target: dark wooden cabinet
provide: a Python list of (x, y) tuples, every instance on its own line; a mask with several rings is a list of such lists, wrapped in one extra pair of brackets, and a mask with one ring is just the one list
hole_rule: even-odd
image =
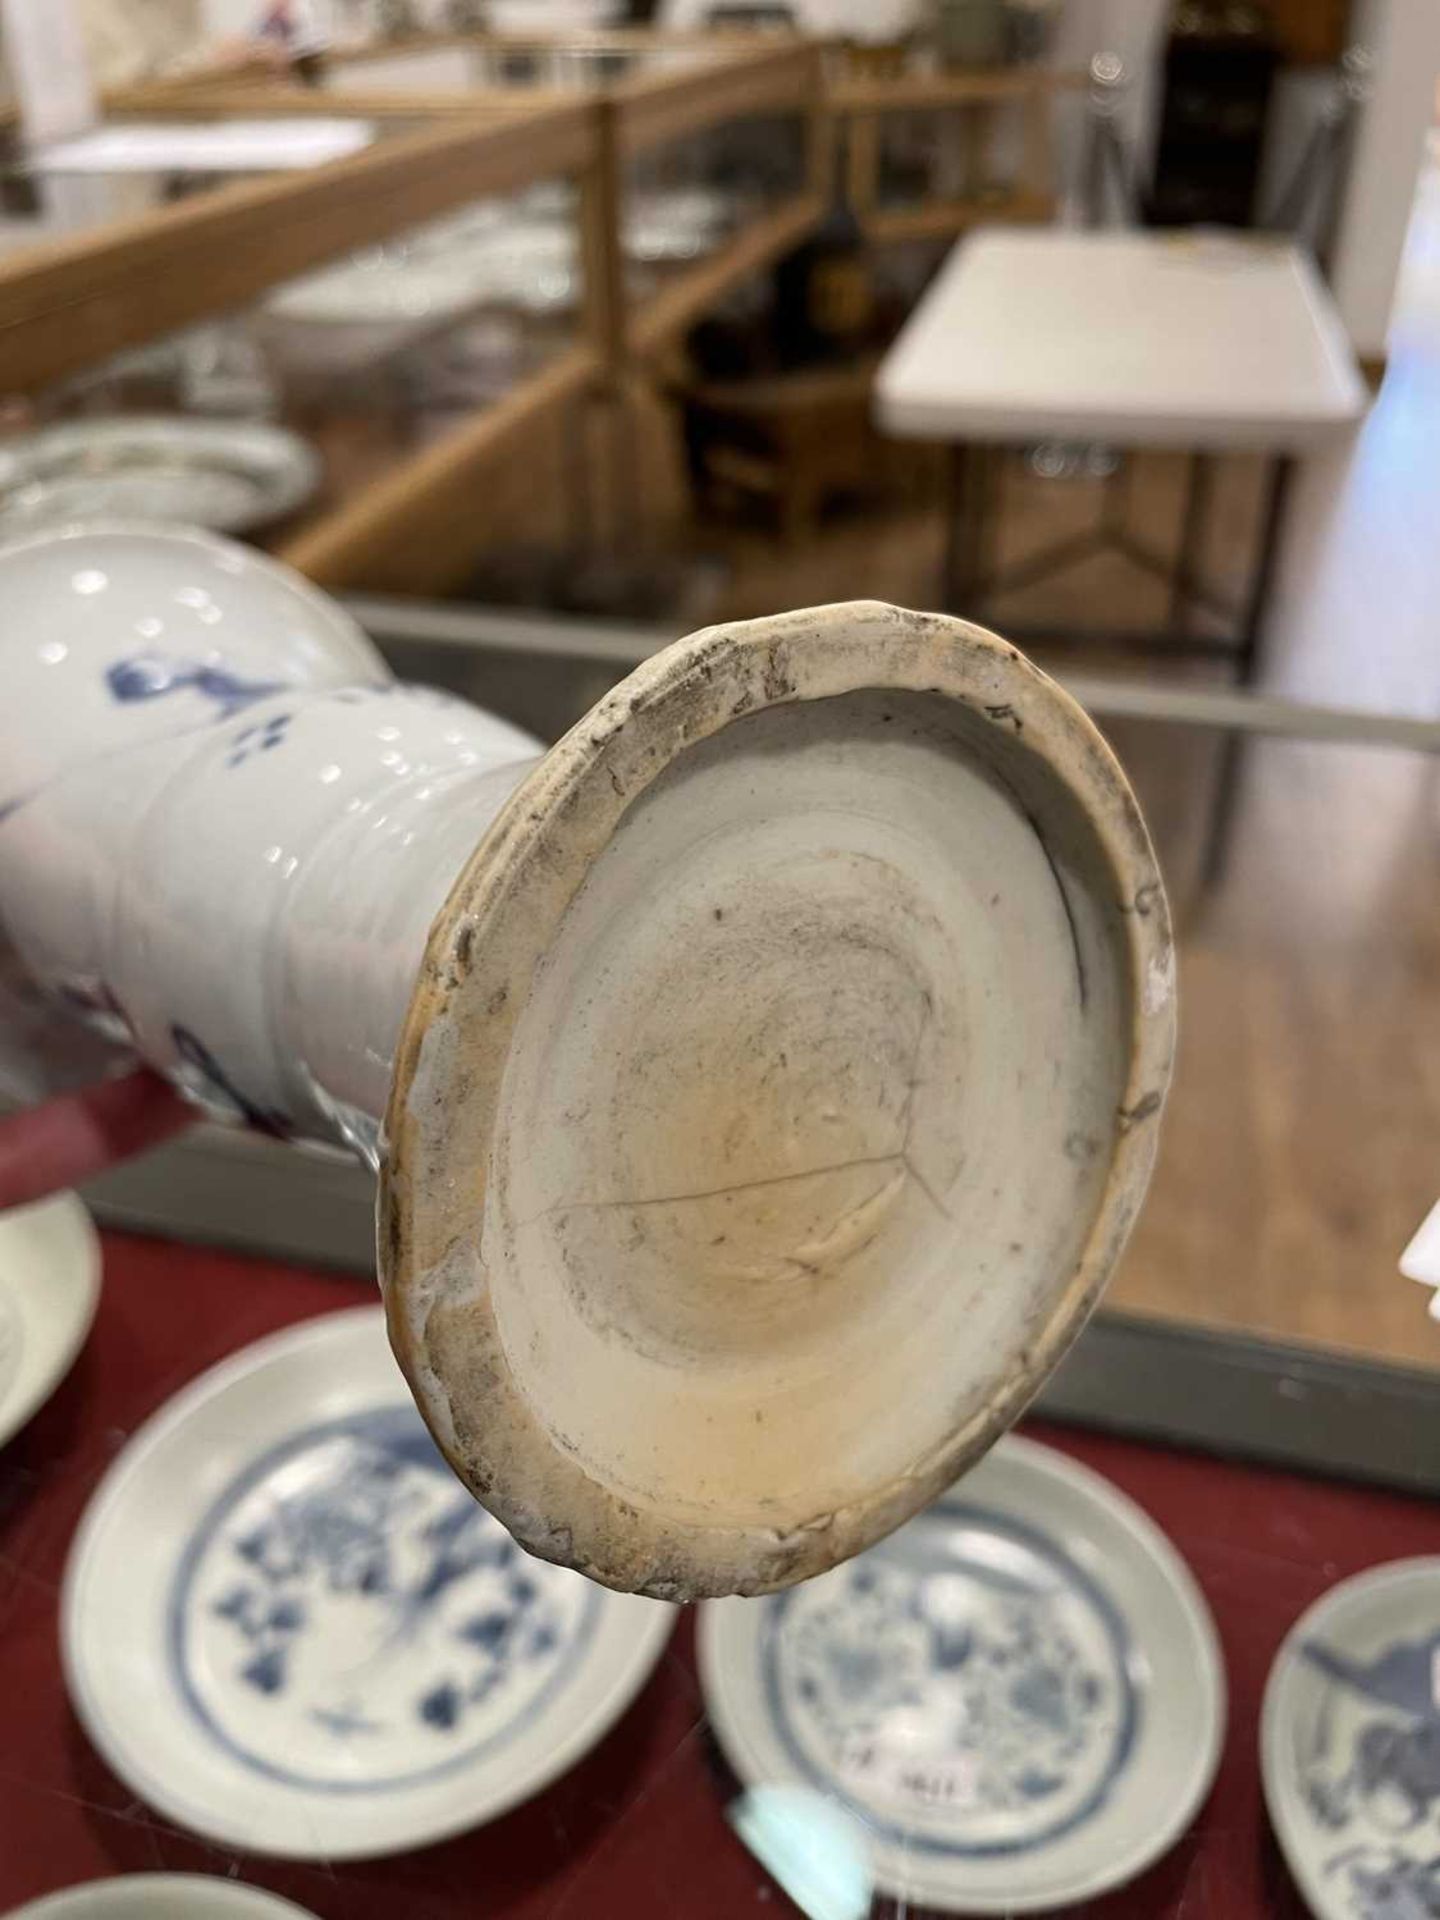
[(1164, 52), (1160, 120), (1149, 208), (1152, 223), (1165, 226), (1200, 224), (1249, 225), (1253, 218), (1272, 85), (1280, 54), (1268, 9), (1253, 5), (1199, 4), (1184, 0), (1174, 8)]

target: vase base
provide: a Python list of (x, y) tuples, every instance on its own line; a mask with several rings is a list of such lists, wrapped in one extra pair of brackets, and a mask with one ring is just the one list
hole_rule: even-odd
[(767, 1590), (817, 1572), (869, 1544), (931, 1499), (1014, 1418), (1083, 1321), (1139, 1204), (1172, 1047), (1168, 931), (1152, 854), (1120, 771), (1076, 707), (1012, 648), (965, 623), (864, 604), (711, 630), (649, 661), (549, 755), (483, 841), (437, 922), (397, 1062), (382, 1191), (382, 1267), (395, 1349), (437, 1438), (461, 1476), (527, 1547), (619, 1586), (672, 1598)]

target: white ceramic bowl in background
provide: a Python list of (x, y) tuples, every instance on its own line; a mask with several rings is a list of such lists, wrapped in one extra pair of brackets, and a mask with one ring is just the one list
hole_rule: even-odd
[(1440, 1558), (1419, 1558), (1382, 1565), (1338, 1584), (1306, 1611), (1289, 1633), (1272, 1666), (1264, 1697), (1260, 1743), (1262, 1780), (1272, 1824), (1292, 1874), (1317, 1920), (1415, 1920), (1440, 1910)]
[(0, 1215), (0, 1444), (9, 1438), (40, 1408), (69, 1370), (92, 1325), (99, 1297), (101, 1264), (99, 1241), (88, 1212), (74, 1195), (64, 1194)]
[(939, 1503), (868, 1553), (798, 1589), (758, 1602), (719, 1600), (702, 1609), (698, 1649), (706, 1704), (721, 1745), (746, 1789), (806, 1788), (844, 1811), (867, 1841), (875, 1888), (920, 1905), (984, 1914), (1024, 1913), (1090, 1899), (1137, 1876), (1181, 1835), (1208, 1792), (1223, 1744), (1226, 1688), (1211, 1614), (1186, 1565), (1151, 1519), (1103, 1478), (1051, 1449), (1007, 1437)]
[(434, 253), (390, 255), (376, 251), (285, 284), (265, 299), (264, 313), (279, 320), (329, 328), (422, 323), (435, 326), (451, 321), (480, 301), (486, 283), (473, 258)]
[(333, 1314), (258, 1342), (200, 1377), (151, 1418), (119, 1455), (93, 1498), (73, 1546), (61, 1607), (64, 1665), (74, 1707), (106, 1761), (148, 1805), (222, 1845), (287, 1857), (343, 1859), (401, 1852), (482, 1824), (536, 1793), (577, 1761), (613, 1726), (655, 1666), (674, 1623), (669, 1606), (600, 1589), (571, 1571), (530, 1560), (454, 1479), (423, 1427), (389, 1351), (378, 1307)]
[(257, 1888), (212, 1876), (180, 1874), (136, 1874), (116, 1876), (65, 1889), (13, 1910), (4, 1920), (315, 1920), (309, 1910)]
[(317, 489), (322, 471), (315, 446), (293, 431), (269, 422), (205, 417), (197, 414), (135, 415), (74, 419), (10, 439), (0, 449), (0, 538), (13, 538), (41, 528), (106, 517), (179, 523), (236, 533), (271, 524), (301, 506)]

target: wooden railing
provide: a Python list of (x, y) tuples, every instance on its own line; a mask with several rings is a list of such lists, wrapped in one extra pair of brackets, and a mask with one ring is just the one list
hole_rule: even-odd
[[(248, 304), (277, 284), (485, 197), (560, 176), (576, 182), (582, 286), (575, 341), (506, 396), (356, 489), (290, 537), (283, 553), (324, 583), (443, 591), (463, 576), (478, 533), (474, 503), (529, 436), (591, 396), (621, 395), (635, 368), (672, 345), (734, 286), (765, 269), (806, 236), (823, 214), (833, 179), (838, 129), (846, 134), (846, 191), (873, 242), (946, 239), (979, 219), (1047, 219), (1053, 203), (1050, 121), (1056, 92), (1080, 84), (1081, 75), (1032, 71), (977, 74), (849, 73), (821, 43), (785, 35), (684, 36), (618, 30), (566, 38), (570, 52), (600, 55), (688, 49), (693, 59), (602, 77), (588, 87), (476, 86), (444, 93), (387, 86), (383, 93), (298, 87), (261, 70), (232, 70), (129, 89), (106, 102), (111, 118), (210, 118), (356, 113), (386, 130), (365, 150), (317, 169), (220, 186), (93, 231), (53, 240), (0, 258), (0, 383), (7, 394), (35, 393), (118, 352)], [(805, 127), (802, 172), (791, 195), (753, 214), (719, 247), (638, 300), (626, 296), (621, 199), (626, 170), (641, 156), (729, 121), (794, 113)], [(1019, 167), (1005, 191), (887, 205), (883, 189), (883, 128), (894, 116), (945, 113), (975, 157), (984, 154), (996, 114), (1019, 116)], [(520, 36), (453, 37), (406, 44), (517, 52), (538, 43)], [(407, 47), (390, 44), (359, 59), (397, 58)]]

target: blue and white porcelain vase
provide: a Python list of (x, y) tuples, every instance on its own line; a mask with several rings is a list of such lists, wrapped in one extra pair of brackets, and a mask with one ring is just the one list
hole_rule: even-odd
[(6, 928), (30, 977), (101, 1031), (156, 1065), (210, 1110), (284, 1137), (342, 1137), (373, 1160), (393, 1050), (429, 925), (478, 835), (541, 751), (537, 741), (505, 722), (429, 689), (400, 686), (357, 625), (329, 599), (255, 552), (190, 530), (111, 526), (45, 535), (1, 550), (8, 695), (0, 725), (0, 878)]
[(1011, 646), (963, 622), (860, 602), (712, 629), (653, 656), (552, 749), (454, 698), (396, 683), (355, 624), (326, 598), (261, 556), (200, 533), (114, 526), (71, 529), (0, 550), (8, 698), (0, 717), (0, 907), (13, 973), (218, 1111), (280, 1136), (341, 1138), (381, 1170), (379, 1265), (394, 1347), (433, 1433), (461, 1477), (529, 1549), (618, 1585), (672, 1598), (780, 1587), (855, 1553), (927, 1503), (1015, 1417), (1077, 1332), (1119, 1252), (1148, 1178), (1173, 1044), (1173, 967), (1164, 892), (1135, 802), (1105, 744), (1072, 702)]

